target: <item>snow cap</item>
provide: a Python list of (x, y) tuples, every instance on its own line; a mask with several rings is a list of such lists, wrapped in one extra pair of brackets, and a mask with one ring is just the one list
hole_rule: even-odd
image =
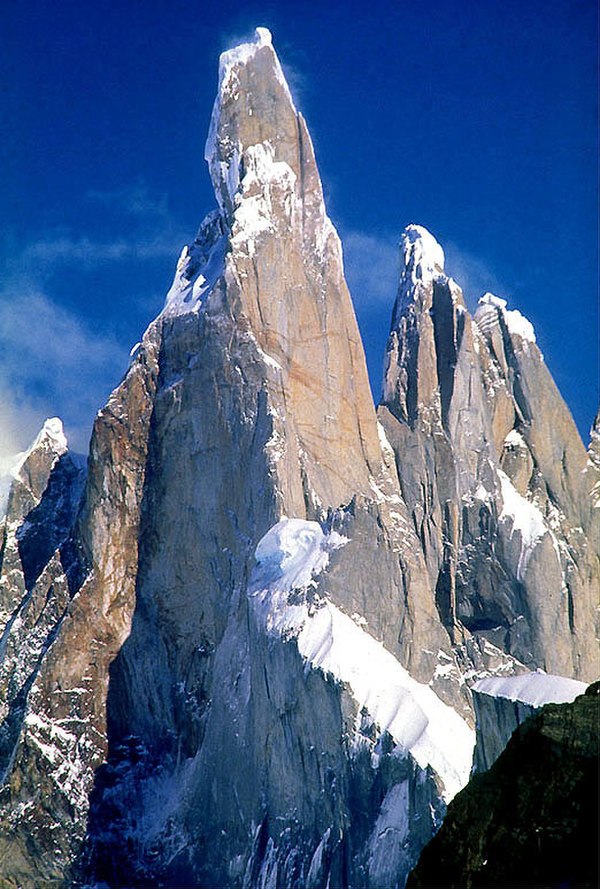
[(296, 116), (296, 110), (280, 64), (272, 45), (272, 36), (267, 28), (257, 27), (252, 41), (241, 44), (221, 54), (219, 62), (219, 83), (205, 149), (205, 159), (208, 163), (211, 177), (220, 206), (230, 212), (235, 194), (239, 186), (241, 160), (245, 151), (257, 144), (270, 142), (274, 145), (285, 132), (285, 120)]
[(400, 246), (403, 265), (402, 278), (408, 279), (414, 284), (420, 282), (427, 284), (440, 275), (444, 273), (445, 256), (442, 248), (433, 235), (426, 229), (420, 225), (410, 224), (405, 229), (401, 237), (401, 242)]
[(68, 445), (61, 419), (56, 417), (46, 419), (39, 434), (30, 449), (30, 452), (42, 445), (46, 446), (53, 450), (58, 454), (62, 454), (67, 451)]
[(57, 416), (46, 420), (36, 438), (28, 449), (10, 456), (0, 457), (0, 517), (5, 516), (10, 487), (14, 479), (18, 478), (20, 471), (32, 453), (42, 450), (54, 455), (53, 461), (64, 455), (68, 449), (67, 439), (64, 433), (62, 422)]
[(536, 340), (534, 327), (528, 319), (517, 310), (507, 310), (507, 301), (487, 291), (479, 300), (475, 319), (484, 334), (490, 331), (493, 326), (494, 318), (501, 314), (511, 337), (517, 335), (523, 342), (535, 344)]

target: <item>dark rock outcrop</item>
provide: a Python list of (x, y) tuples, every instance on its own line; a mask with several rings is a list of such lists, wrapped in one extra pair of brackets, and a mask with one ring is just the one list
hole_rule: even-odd
[(517, 729), (505, 750), (488, 771), (474, 777), (452, 802), (440, 831), (423, 852), (407, 883), (407, 889), (497, 887), (508, 889), (527, 887), (572, 887), (592, 889), (598, 885), (598, 810), (599, 716), (598, 695), (600, 684), (596, 683), (571, 704), (549, 704)]

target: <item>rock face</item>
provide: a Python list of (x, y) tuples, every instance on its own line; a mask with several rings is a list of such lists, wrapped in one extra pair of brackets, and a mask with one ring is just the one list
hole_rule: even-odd
[[(437, 829), (450, 799), (468, 781), (474, 737), (469, 683), (480, 675), (509, 674), (556, 663), (570, 676), (591, 670), (590, 591), (595, 567), (582, 533), (591, 512), (578, 495), (593, 490), (595, 465), (563, 429), (548, 448), (523, 412), (541, 396), (520, 378), (529, 370), (502, 339), (509, 314), (489, 297), (481, 310), (500, 313), (483, 334), (465, 311), (457, 286), (443, 275), (443, 252), (426, 231), (410, 226), (404, 241), (405, 265), (393, 325), (380, 422), (371, 399), (362, 347), (344, 276), (340, 241), (327, 216), (309, 133), (292, 100), (267, 31), (258, 28), (255, 41), (223, 54), (206, 153), (218, 204), (181, 255), (163, 312), (149, 327), (124, 379), (95, 421), (82, 506), (66, 537), (63, 593), (46, 597), (57, 616), (28, 681), (6, 759), (0, 835), (0, 871), (5, 885), (214, 886), (402, 886), (421, 849)], [(35, 536), (21, 585), (26, 592), (56, 536)], [(12, 574), (5, 587), (7, 634), (20, 580)], [(541, 471), (559, 446), (567, 451), (564, 471)], [(538, 385), (553, 386), (536, 349), (534, 373)]]
[[(0, 799), (3, 815), (0, 830), (0, 875), (13, 878), (13, 882), (26, 884), (30, 869), (27, 834), (20, 832), (21, 819), (17, 799), (23, 799), (25, 806), (46, 785), (57, 778), (49, 773), (53, 763), (47, 763), (39, 786), (33, 779), (24, 792), (21, 786), (15, 799), (13, 793), (16, 774), (13, 768), (28, 718), (28, 701), (47, 653), (56, 638), (73, 590), (78, 584), (78, 562), (72, 540), (72, 531), (85, 477), (81, 460), (70, 454), (60, 421), (55, 418), (47, 421), (29, 451), (21, 455), (12, 468), (5, 513), (0, 526), (2, 545), (0, 551), (0, 598), (2, 635), (0, 641), (0, 773), (2, 780)], [(41, 744), (34, 741), (32, 752), (41, 753)]]
[(593, 628), (597, 626), (598, 554), (597, 518), (589, 492), (598, 481), (593, 451), (588, 459), (570, 414), (542, 360), (531, 324), (516, 310), (507, 311), (505, 301), (486, 293), (482, 298), (473, 320), (467, 312), (459, 286), (443, 273), (444, 253), (432, 236), (419, 226), (409, 226), (402, 238), (402, 273), (388, 347), (380, 418), (394, 451), (403, 494), (428, 567), (440, 619), (468, 663), (474, 652), (495, 647), (526, 667), (591, 680), (598, 674), (598, 651)]
[[(401, 882), (417, 849), (443, 812), (442, 778), (433, 779), (429, 757), (403, 753), (386, 722), (376, 722), (364, 698), (357, 702), (320, 664), (298, 651), (295, 626), (270, 635), (253, 607), (255, 553), (260, 542), (285, 515), (348, 539), (318, 582), (313, 607), (325, 614), (327, 601), (366, 624), (373, 638), (412, 668), (418, 678), (431, 679), (434, 667), (401, 628), (414, 625), (434, 640), (452, 656), (447, 635), (439, 623), (424, 564), (404, 512), (393, 459), (381, 443), (357, 327), (343, 274), (340, 243), (324, 211), (321, 187), (305, 123), (294, 107), (267, 35), (260, 31), (255, 43), (224, 54), (206, 154), (221, 208), (204, 222), (195, 242), (185, 249), (161, 319), (158, 379), (149, 437), (145, 487), (141, 511), (136, 602), (130, 634), (111, 667), (108, 697), (109, 763), (98, 773), (84, 865), (106, 881), (164, 880), (216, 885), (309, 884), (358, 878), (378, 884), (389, 862), (377, 843), (389, 832), (378, 821), (398, 793), (421, 818), (405, 825), (393, 879)], [(466, 778), (472, 735), (460, 718), (439, 704), (463, 739), (453, 768)], [(282, 592), (301, 601), (313, 579), (307, 572)]]
[(599, 747), (598, 682), (572, 703), (548, 705), (518, 728), (505, 750), (488, 772), (475, 777), (450, 805), (442, 828), (425, 850), (408, 880), (407, 889), (422, 887), (484, 887), (561, 886), (594, 887), (598, 885), (598, 811), (597, 802)]

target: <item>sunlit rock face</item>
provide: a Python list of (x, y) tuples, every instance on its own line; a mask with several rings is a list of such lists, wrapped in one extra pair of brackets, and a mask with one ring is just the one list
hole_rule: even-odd
[[(518, 430), (512, 389), (490, 400), (487, 379), (500, 380), (503, 364), (464, 308), (458, 287), (443, 276), (443, 252), (426, 230), (411, 225), (403, 242), (405, 266), (393, 324), (380, 423), (372, 402), (360, 338), (343, 272), (340, 240), (327, 216), (310, 136), (292, 100), (268, 32), (258, 28), (254, 41), (222, 54), (206, 155), (218, 205), (183, 251), (164, 307), (133, 354), (130, 370), (95, 420), (82, 505), (70, 523), (64, 601), (25, 695), (0, 800), (9, 830), (0, 836), (0, 872), (8, 885), (211, 886), (402, 886), (421, 849), (438, 827), (448, 801), (468, 781), (474, 740), (470, 685), (477, 677), (547, 666), (547, 624), (551, 622), (566, 675), (576, 673), (572, 652), (587, 632), (574, 605), (566, 623), (550, 611), (564, 593), (553, 532), (531, 494), (537, 453)], [(545, 570), (549, 605), (519, 621)]]

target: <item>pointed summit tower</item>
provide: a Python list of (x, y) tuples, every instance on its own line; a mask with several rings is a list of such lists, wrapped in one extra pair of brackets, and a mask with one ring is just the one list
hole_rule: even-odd
[[(294, 105), (266, 29), (257, 29), (255, 40), (222, 54), (206, 153), (218, 205), (183, 251), (162, 313), (149, 327), (127, 374), (96, 419), (77, 541), (87, 572), (59, 626), (26, 701), (11, 771), (10, 809), (23, 812), (0, 842), (0, 851), (19, 848), (21, 874), (33, 883), (71, 873), (73, 880), (159, 881), (238, 886), (339, 883), (345, 869), (376, 886), (403, 879), (449, 798), (468, 778), (473, 735), (466, 722), (425, 683), (429, 682), (469, 718), (466, 690), (437, 670), (440, 654), (452, 664), (451, 640), (439, 621), (426, 566), (400, 494), (393, 454), (376, 420), (359, 333), (344, 276), (340, 241), (327, 215), (310, 136)], [(407, 824), (402, 848), (387, 856), (386, 813), (399, 797), (420, 816)], [(18, 808), (30, 795), (33, 774), (62, 775), (32, 806)], [(59, 828), (51, 828), (56, 811), (65, 812)]]

